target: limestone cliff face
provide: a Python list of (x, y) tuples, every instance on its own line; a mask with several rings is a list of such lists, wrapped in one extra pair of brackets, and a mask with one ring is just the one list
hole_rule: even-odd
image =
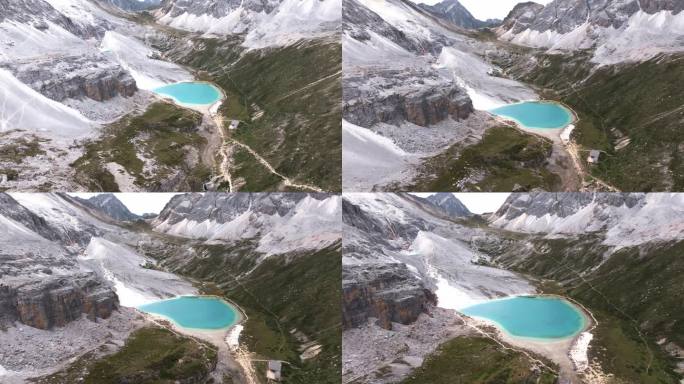
[(396, 124), (406, 121), (422, 126), (429, 126), (450, 118), (457, 120), (465, 119), (474, 111), (472, 102), (467, 95), (460, 87), (446, 85), (419, 89), (407, 94), (398, 93), (386, 94), (366, 95), (361, 92), (357, 95), (349, 96), (355, 100), (344, 105), (344, 118), (358, 126), (369, 127), (378, 123), (391, 123)]
[(68, 99), (77, 99), (88, 98), (98, 101), (106, 101), (117, 96), (130, 97), (138, 90), (136, 83), (132, 76), (118, 64), (107, 62), (95, 57), (81, 56), (83, 57), (68, 58), (56, 63), (51, 61), (35, 61), (10, 65), (8, 69), (21, 81), (52, 100), (61, 101)]
[(437, 298), (432, 292), (424, 288), (419, 280), (412, 275), (405, 265), (397, 263), (373, 266), (345, 267), (343, 279), (343, 325), (345, 329), (359, 326), (367, 322), (368, 318), (376, 318), (379, 326), (386, 329), (392, 329), (392, 323), (409, 324), (415, 321), (421, 313), (428, 313), (431, 307), (437, 305)]
[(29, 326), (41, 329), (50, 329), (54, 327), (61, 327), (72, 321), (79, 319), (83, 315), (94, 321), (99, 318), (108, 318), (118, 307), (118, 298), (112, 290), (98, 281), (93, 273), (86, 273), (69, 279), (63, 278), (56, 278), (32, 282), (27, 284), (18, 286), (0, 285), (0, 323), (4, 325), (17, 321)]

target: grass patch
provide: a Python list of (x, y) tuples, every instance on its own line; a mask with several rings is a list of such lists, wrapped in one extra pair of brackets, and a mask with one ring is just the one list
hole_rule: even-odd
[[(186, 165), (187, 148), (194, 148), (199, 152), (207, 141), (197, 133), (197, 127), (201, 122), (201, 114), (168, 103), (158, 102), (149, 106), (143, 114), (126, 116), (119, 121), (105, 128), (101, 137), (86, 144), (84, 155), (72, 164), (79, 176), (79, 181), (91, 190), (100, 191), (118, 191), (118, 186), (110, 172), (105, 168), (105, 164), (111, 162), (119, 164), (134, 178), (137, 185), (147, 190), (157, 190), (164, 181), (178, 170), (185, 171), (185, 183), (190, 190), (201, 190), (202, 183), (207, 180), (211, 172), (206, 165), (199, 163), (193, 167)], [(152, 158), (157, 166), (154, 172), (145, 172), (143, 161), (138, 157), (139, 153)]]
[(445, 343), (405, 380), (401, 384), (431, 384), (522, 383), (556, 383), (557, 377), (554, 373), (546, 369), (536, 369), (528, 357), (521, 353), (505, 350), (491, 340), (483, 337), (458, 337)]
[(0, 162), (12, 162), (18, 164), (22, 163), (25, 158), (38, 156), (46, 153), (41, 148), (41, 143), (47, 142), (47, 140), (39, 138), (33, 135), (27, 135), (12, 140), (12, 143), (0, 145)]
[[(341, 185), (341, 101), (341, 44), (324, 40), (303, 42), (285, 47), (243, 52), (236, 37), (225, 40), (213, 39), (196, 39), (196, 45), (190, 53), (184, 48), (177, 48), (168, 52), (175, 60), (199, 70), (208, 79), (219, 85), (227, 94), (228, 100), (220, 111), (227, 120), (237, 119), (243, 122), (238, 130), (231, 132), (235, 139), (248, 145), (268, 161), (278, 172), (291, 178), (297, 182), (315, 185), (329, 191), (340, 191)], [(253, 173), (237, 171), (235, 176), (245, 178), (248, 185), (261, 185), (264, 180), (253, 182), (249, 179), (258, 175)], [(236, 166), (248, 171), (245, 161), (253, 163), (253, 159), (242, 158), (236, 160)], [(260, 190), (276, 189), (280, 181), (271, 179), (271, 183)]]
[(552, 151), (552, 144), (546, 139), (525, 133), (513, 128), (502, 126), (488, 129), (480, 142), (474, 145), (463, 148), (457, 145), (450, 148), (445, 152), (430, 159), (425, 163), (415, 185), (407, 189), (423, 191), (447, 190), (452, 191), (527, 191), (537, 188), (554, 191), (560, 183), (560, 178), (545, 168), (546, 160)]
[(239, 176), (245, 184), (240, 186), (240, 191), (262, 191), (272, 189), (281, 183), (283, 179), (275, 175), (266, 168), (250, 153), (245, 149), (241, 147), (235, 146), (233, 154), (233, 161), (238, 165), (234, 168), (233, 173)]
[(216, 365), (217, 359), (217, 352), (214, 346), (185, 337), (179, 336), (164, 328), (146, 327), (132, 333), (123, 348), (111, 355), (99, 359), (89, 360), (90, 355), (80, 359), (65, 370), (49, 376), (34, 381), (41, 384), (55, 384), (79, 382), (86, 384), (152, 383), (159, 384), (172, 384), (180, 382), (204, 382)]

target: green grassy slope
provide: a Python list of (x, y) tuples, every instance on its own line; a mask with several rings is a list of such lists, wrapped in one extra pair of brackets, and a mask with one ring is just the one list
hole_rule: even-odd
[[(557, 98), (571, 106), (578, 114), (580, 120), (572, 136), (586, 149), (599, 149), (606, 152), (598, 165), (589, 167), (591, 173), (625, 191), (648, 191), (681, 190), (684, 186), (684, 164), (682, 160), (684, 110), (684, 55), (660, 56), (646, 62), (603, 67), (592, 70), (593, 65), (585, 54), (570, 56), (537, 54), (539, 65), (532, 68), (521, 63), (503, 64), (508, 71), (523, 80), (539, 87), (550, 97)], [(629, 137), (630, 143), (622, 149), (615, 149), (621, 139)]]
[(422, 167), (421, 174), (413, 186), (401, 189), (416, 191), (505, 191), (526, 191), (536, 188), (556, 190), (561, 178), (545, 169), (546, 160), (551, 153), (552, 145), (547, 139), (525, 133), (510, 127), (500, 126), (487, 130), (482, 140), (477, 144), (463, 148), (458, 145), (452, 147), (443, 153), (427, 160)]
[[(114, 176), (104, 167), (107, 162), (114, 162), (120, 165), (135, 178), (135, 183), (141, 188), (152, 191), (157, 190), (162, 182), (180, 170), (184, 172), (184, 190), (202, 190), (202, 184), (210, 177), (210, 170), (200, 163), (190, 167), (185, 160), (188, 152), (186, 146), (201, 150), (207, 141), (197, 133), (197, 127), (201, 122), (201, 114), (168, 103), (158, 102), (153, 104), (142, 114), (131, 114), (105, 128), (101, 137), (86, 144), (86, 150), (83, 156), (76, 160), (72, 165), (76, 170), (79, 182), (92, 191), (119, 191), (119, 186), (115, 183)], [(153, 173), (145, 172), (143, 162), (136, 154), (143, 153), (154, 160), (158, 166)]]
[(540, 371), (534, 369), (529, 359), (521, 353), (503, 349), (492, 340), (482, 337), (459, 337), (445, 343), (406, 379), (401, 383), (406, 384), (464, 384), (525, 383), (552, 384), (556, 382), (557, 377), (554, 373), (544, 369)]
[(68, 384), (77, 382), (87, 384), (153, 383), (157, 384), (192, 383), (205, 383), (217, 362), (217, 352), (213, 346), (193, 339), (179, 336), (164, 328), (146, 327), (133, 332), (122, 348), (113, 354), (100, 359), (92, 359), (92, 353), (87, 354), (62, 371), (36, 380), (40, 384)]
[[(341, 187), (341, 84), (340, 80), (341, 62), (341, 46), (337, 40), (317, 40), (299, 43), (287, 47), (241, 52), (237, 40), (200, 39), (191, 52), (185, 48), (172, 50), (168, 54), (179, 62), (200, 71), (201, 76), (216, 83), (226, 92), (228, 100), (221, 109), (224, 118), (242, 120), (240, 127), (231, 134), (233, 138), (249, 146), (267, 160), (279, 172), (301, 183), (313, 184), (328, 191), (339, 191)], [(276, 189), (279, 180), (252, 182), (264, 171), (248, 166), (255, 159), (244, 156), (236, 159), (238, 169), (237, 176), (246, 179), (245, 190)]]

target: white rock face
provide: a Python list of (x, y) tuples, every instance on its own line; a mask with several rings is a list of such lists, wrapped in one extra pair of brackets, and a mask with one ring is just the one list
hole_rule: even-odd
[(64, 138), (78, 138), (92, 135), (97, 125), (86, 118), (79, 112), (67, 106), (43, 96), (18, 80), (8, 71), (0, 68), (0, 133), (19, 128), (35, 133), (46, 134), (50, 136)]
[(90, 242), (84, 254), (80, 259), (82, 264), (94, 270), (112, 283), (122, 306), (135, 307), (152, 302), (181, 295), (197, 294), (197, 290), (188, 282), (173, 274), (141, 267), (149, 260), (139, 255), (127, 246), (110, 241), (103, 238), (93, 237)]

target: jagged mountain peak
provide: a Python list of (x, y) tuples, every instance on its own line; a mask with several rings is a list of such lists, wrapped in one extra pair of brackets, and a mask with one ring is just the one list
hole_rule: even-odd
[(138, 215), (134, 214), (112, 193), (102, 193), (87, 199), (75, 198), (80, 202), (87, 206), (102, 212), (113, 219), (120, 221), (133, 221), (142, 218)]
[(433, 5), (420, 4), (421, 7), (437, 17), (444, 19), (460, 27), (470, 29), (474, 29), (493, 26), (499, 23), (499, 20), (492, 20), (482, 21), (476, 18), (457, 0), (445, 0)]
[(528, 27), (535, 19), (539, 13), (544, 9), (544, 5), (530, 1), (516, 4), (503, 21), (501, 28), (509, 30), (513, 29), (522, 31)]
[(455, 217), (455, 218), (472, 216), (472, 214), (466, 206), (457, 198), (451, 193), (437, 193), (430, 196), (426, 199), (443, 210), (451, 217)]

